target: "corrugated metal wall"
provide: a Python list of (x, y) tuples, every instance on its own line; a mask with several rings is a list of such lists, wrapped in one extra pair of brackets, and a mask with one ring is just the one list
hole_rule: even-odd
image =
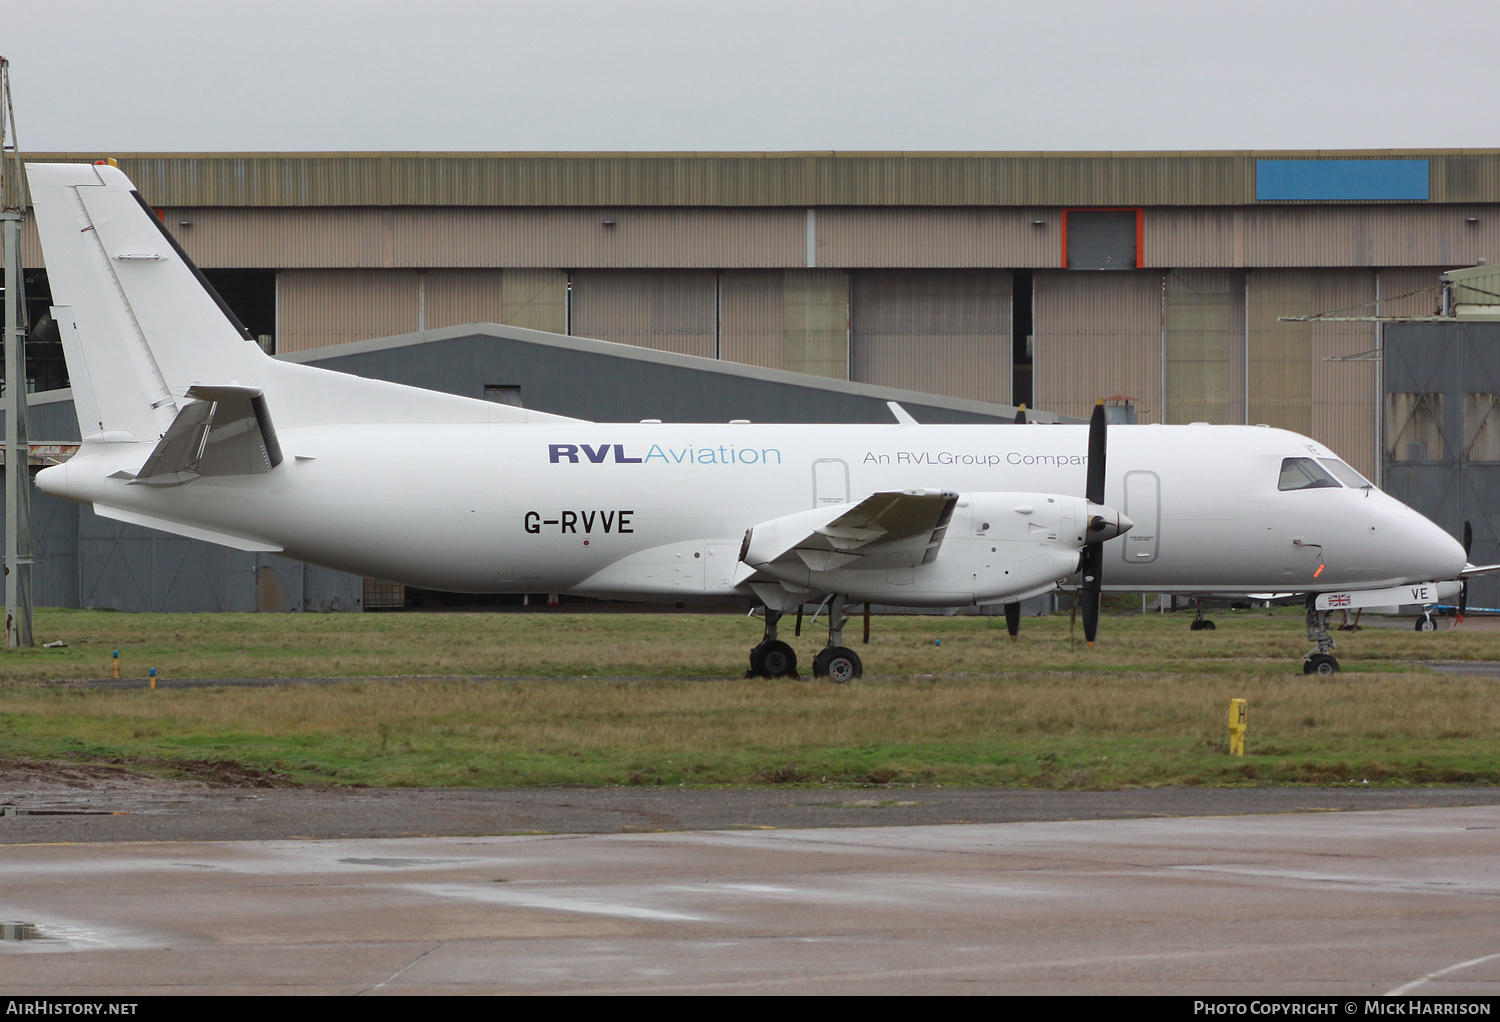
[(715, 356), (716, 320), (716, 275), (706, 271), (617, 271), (589, 270), (575, 272), (572, 278), (572, 331), (575, 335), (710, 358)]
[(1500, 250), (1500, 219), (1491, 208), (1476, 206), (1375, 204), (1371, 205), (1310, 205), (1246, 208), (1158, 208), (1145, 211), (1144, 263), (1148, 266), (1168, 268), (1211, 267), (1322, 267), (1451, 266), (1470, 265)]
[(1378, 291), (1382, 300), (1376, 314), (1388, 316), (1429, 316), (1437, 314), (1440, 310), (1439, 277), (1444, 268), (1440, 267), (1385, 268), (1378, 272)]
[[(1484, 442), (1473, 414), (1482, 412), (1500, 390), (1500, 324), (1472, 322), (1387, 324), (1383, 386), (1395, 412), (1389, 438), (1394, 456), (1385, 460), (1383, 486), (1393, 496), (1425, 515), (1459, 539), (1465, 522), (1473, 523), (1473, 546), (1470, 558), (1476, 565), (1500, 562), (1500, 463), (1489, 460), (1497, 451), (1479, 448)], [(1500, 608), (1500, 580), (1490, 574), (1470, 582), (1469, 607)], [(1406, 443), (1425, 444), (1425, 458), (1411, 458)]]
[(795, 209), (704, 209), (604, 208), (597, 209), (409, 208), (396, 210), (393, 226), (393, 265), (418, 267), (671, 268), (687, 267), (720, 268), (799, 266), (805, 261), (805, 213)]
[(784, 276), (782, 271), (726, 271), (719, 276), (719, 353), (723, 360), (769, 368), (783, 368), (784, 356), (785, 307)]
[[(1373, 351), (1379, 342), (1376, 323), (1280, 323), (1280, 316), (1302, 316), (1360, 305), (1374, 300), (1376, 279), (1371, 270), (1253, 270), (1247, 276), (1249, 421), (1296, 430), (1327, 445), (1371, 478), (1378, 471), (1377, 432), (1377, 365), (1373, 360), (1331, 361), (1327, 359)], [(1372, 305), (1350, 310), (1349, 315), (1373, 315)]]
[(795, 270), (783, 274), (783, 369), (838, 379), (849, 379), (850, 282), (848, 273), (837, 270)]
[(1377, 268), (1390, 266), (1469, 265), (1500, 250), (1500, 218), (1487, 208), (1468, 206), (1415, 205), (1388, 204), (1356, 206), (1286, 206), (1245, 211), (1247, 266), (1320, 267), (1351, 266)]
[(1067, 415), (1088, 416), (1097, 399), (1121, 394), (1134, 398), (1140, 423), (1160, 421), (1163, 276), (1159, 271), (1046, 271), (1034, 275), (1034, 334), (1035, 340), (1033, 394), (1036, 407)]
[(851, 284), (851, 378), (856, 381), (999, 403), (1010, 403), (1011, 359), (1011, 277), (1004, 271), (910, 270), (853, 273)]
[(1311, 328), (1308, 324), (1278, 322), (1279, 315), (1307, 316), (1320, 310), (1314, 302), (1311, 274), (1290, 270), (1251, 270), (1247, 275), (1247, 420), (1308, 434), (1312, 433)]
[[(639, 208), (173, 208), (167, 209), (166, 223), (193, 259), (204, 268), (790, 268), (807, 267), (807, 210), (798, 208), (681, 209)], [(1500, 252), (1500, 217), (1491, 205), (1283, 205), (1255, 207), (1151, 207), (1144, 214), (1143, 265), (1151, 268), (1467, 266)], [(1056, 268), (1060, 266), (1060, 211), (1055, 208), (846, 207), (817, 209), (815, 264), (835, 268)], [(27, 266), (42, 265), (33, 227), (28, 224), (22, 247)]]
[(193, 260), (204, 268), (351, 268), (410, 267), (424, 265), (396, 259), (392, 230), (396, 220), (393, 210), (346, 208), (169, 208), (163, 222)]
[(567, 274), (561, 270), (549, 269), (506, 269), (501, 275), (503, 323), (560, 334), (567, 331)]
[[(1378, 386), (1376, 361), (1327, 361), (1323, 359), (1373, 351), (1378, 345), (1378, 325), (1373, 323), (1313, 323), (1310, 333), (1312, 404), (1312, 437), (1331, 448), (1363, 474), (1373, 479), (1379, 470), (1377, 443)], [(1311, 271), (1313, 305), (1320, 311), (1347, 307), (1375, 300), (1375, 273), (1354, 269)], [(1369, 315), (1374, 306), (1367, 306), (1353, 313)]]
[(1202, 422), (1221, 423), (1243, 423), (1245, 416), (1244, 393), (1245, 344), (1245, 273), (1233, 270), (1173, 270), (1166, 274), (1164, 325), (1165, 386), (1164, 421), (1174, 423)]
[(422, 273), (419, 280), (422, 311), (422, 329), (438, 329), (444, 327), (484, 322), (505, 323), (503, 272), (498, 270), (441, 270)]
[[(1430, 201), (1455, 203), (1500, 201), (1500, 151), (1452, 152), (1371, 150), (1361, 151), (1046, 154), (1034, 153), (863, 153), (413, 154), (353, 153), (305, 154), (138, 154), (119, 157), (121, 165), (151, 201), (160, 204), (318, 206), (357, 205), (689, 205), (712, 206), (945, 205), (1163, 205), (1209, 205), (1254, 203), (1256, 159), (1289, 157), (1355, 159), (1424, 158), (1429, 162)], [(29, 159), (41, 162), (89, 159), (78, 154), (32, 154)]]
[(277, 346), (279, 351), (294, 351), (415, 331), (418, 327), (418, 273), (407, 270), (288, 270), (277, 274), (278, 329)]
[(891, 268), (1054, 267), (1060, 266), (1060, 215), (1057, 210), (1000, 208), (914, 209), (836, 208), (818, 210), (816, 224), (816, 265), (849, 268)]

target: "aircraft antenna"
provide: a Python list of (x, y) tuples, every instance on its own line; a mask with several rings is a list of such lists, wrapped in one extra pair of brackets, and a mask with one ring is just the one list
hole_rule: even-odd
[(5, 582), (7, 647), (32, 646), (32, 547), (25, 341), (28, 329), (22, 261), (22, 228), (28, 206), (25, 180), (16, 138), (9, 61), (0, 56), (0, 229), (0, 247), (4, 260), (4, 351), (5, 365), (3, 402), (6, 425), (5, 450)]

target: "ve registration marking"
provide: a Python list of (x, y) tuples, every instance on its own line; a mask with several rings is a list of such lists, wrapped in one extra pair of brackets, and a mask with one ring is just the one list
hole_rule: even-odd
[(634, 534), (632, 518), (636, 512), (631, 509), (610, 510), (564, 510), (546, 513), (556, 517), (543, 518), (543, 512), (527, 511), (524, 517), (524, 529), (527, 534), (540, 534), (544, 528), (555, 528), (559, 533), (574, 534), (593, 534), (596, 530), (602, 533)]

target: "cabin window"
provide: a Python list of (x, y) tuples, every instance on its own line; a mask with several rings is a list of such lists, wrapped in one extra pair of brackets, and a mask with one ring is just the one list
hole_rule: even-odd
[(1282, 463), (1278, 489), (1284, 491), (1331, 487), (1340, 489), (1340, 483), (1312, 458), (1285, 458)]
[(1346, 463), (1336, 458), (1323, 458), (1318, 460), (1341, 482), (1346, 486), (1353, 488), (1372, 487), (1372, 483)]

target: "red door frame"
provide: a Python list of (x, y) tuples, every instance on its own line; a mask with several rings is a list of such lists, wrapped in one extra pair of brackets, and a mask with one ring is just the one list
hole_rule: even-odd
[(1070, 212), (1134, 212), (1136, 216), (1136, 247), (1135, 268), (1143, 268), (1144, 218), (1144, 207), (1069, 207), (1061, 209), (1061, 268), (1068, 269), (1068, 216)]

